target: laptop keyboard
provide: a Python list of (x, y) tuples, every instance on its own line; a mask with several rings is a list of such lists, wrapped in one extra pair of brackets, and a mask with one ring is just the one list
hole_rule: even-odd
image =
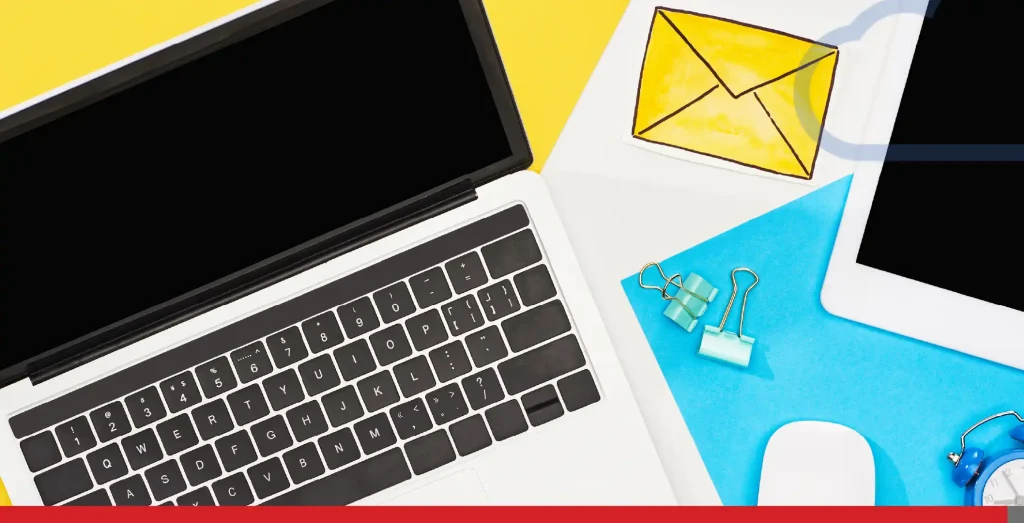
[[(85, 410), (89, 386), (10, 419), (23, 453), (44, 505), (346, 505), (485, 449), (600, 400), (600, 394), (552, 274), (522, 206), (515, 206), (415, 247), (402, 266), (384, 261), (345, 277), (388, 283), (272, 332), (260, 332), (265, 323), (239, 321), (250, 331), (249, 340), (189, 368), (136, 364), (101, 380), (91, 397), (104, 403)], [(304, 307), (301, 296), (274, 307), (275, 319)], [(195, 355), (180, 346), (159, 357), (172, 365)], [(149, 383), (104, 400), (125, 384)], [(63, 419), (40, 430), (30, 430), (60, 415)], [(139, 373), (155, 373), (164, 374), (150, 381)]]

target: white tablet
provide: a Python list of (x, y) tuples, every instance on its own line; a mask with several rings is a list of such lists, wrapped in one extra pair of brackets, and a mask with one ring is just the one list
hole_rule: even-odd
[(1016, 74), (997, 50), (1014, 48), (1017, 32), (1014, 19), (1022, 15), (1020, 3), (1001, 0), (943, 0), (932, 17), (922, 17), (901, 26), (873, 114), (878, 116), (867, 136), (888, 144), (874, 159), (871, 145), (864, 146), (866, 158), (858, 164), (821, 296), (822, 304), (831, 314), (1024, 370), (1024, 108), (1018, 94), (1008, 101), (996, 86), (1017, 86)]

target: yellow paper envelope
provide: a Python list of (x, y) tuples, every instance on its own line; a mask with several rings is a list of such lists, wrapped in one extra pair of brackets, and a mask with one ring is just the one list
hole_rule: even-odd
[(839, 51), (836, 47), (777, 31), (707, 15), (658, 7), (653, 18), (639, 84), (632, 133), (634, 138), (725, 160), (764, 171), (809, 180), (813, 177), (823, 128), (834, 85)]

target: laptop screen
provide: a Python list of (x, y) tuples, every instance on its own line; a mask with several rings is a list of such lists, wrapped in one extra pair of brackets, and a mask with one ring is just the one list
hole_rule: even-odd
[(0, 350), (0, 370), (207, 284), (364, 217), (511, 157), (511, 147), (459, 1), (344, 0), (330, 3), (0, 144), (0, 191), (4, 216), (2, 285), (4, 349)]

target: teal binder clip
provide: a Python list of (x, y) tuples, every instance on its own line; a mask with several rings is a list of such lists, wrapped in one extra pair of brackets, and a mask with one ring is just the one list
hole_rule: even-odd
[[(743, 324), (748, 295), (759, 282), (759, 276), (753, 271), (746, 268), (739, 268), (732, 271), (731, 275), (733, 290), (719, 326), (705, 325), (705, 327), (698, 354), (705, 357), (746, 368), (749, 364), (755, 339), (751, 337), (743, 335)], [(738, 291), (736, 276), (737, 272), (747, 272), (754, 276), (754, 281), (747, 289), (744, 294), (741, 307), (739, 328), (737, 333), (723, 331)]]
[[(670, 302), (663, 314), (688, 332), (692, 332), (696, 326), (698, 320), (706, 311), (709, 303), (714, 300), (718, 293), (716, 288), (697, 274), (691, 273), (684, 281), (679, 273), (668, 277), (658, 263), (649, 263), (641, 269), (639, 276), (639, 283), (642, 288), (660, 291), (663, 299)], [(665, 283), (662, 287), (643, 284), (643, 276), (645, 271), (652, 267), (656, 267)], [(674, 295), (668, 294), (671, 286), (678, 287)]]

